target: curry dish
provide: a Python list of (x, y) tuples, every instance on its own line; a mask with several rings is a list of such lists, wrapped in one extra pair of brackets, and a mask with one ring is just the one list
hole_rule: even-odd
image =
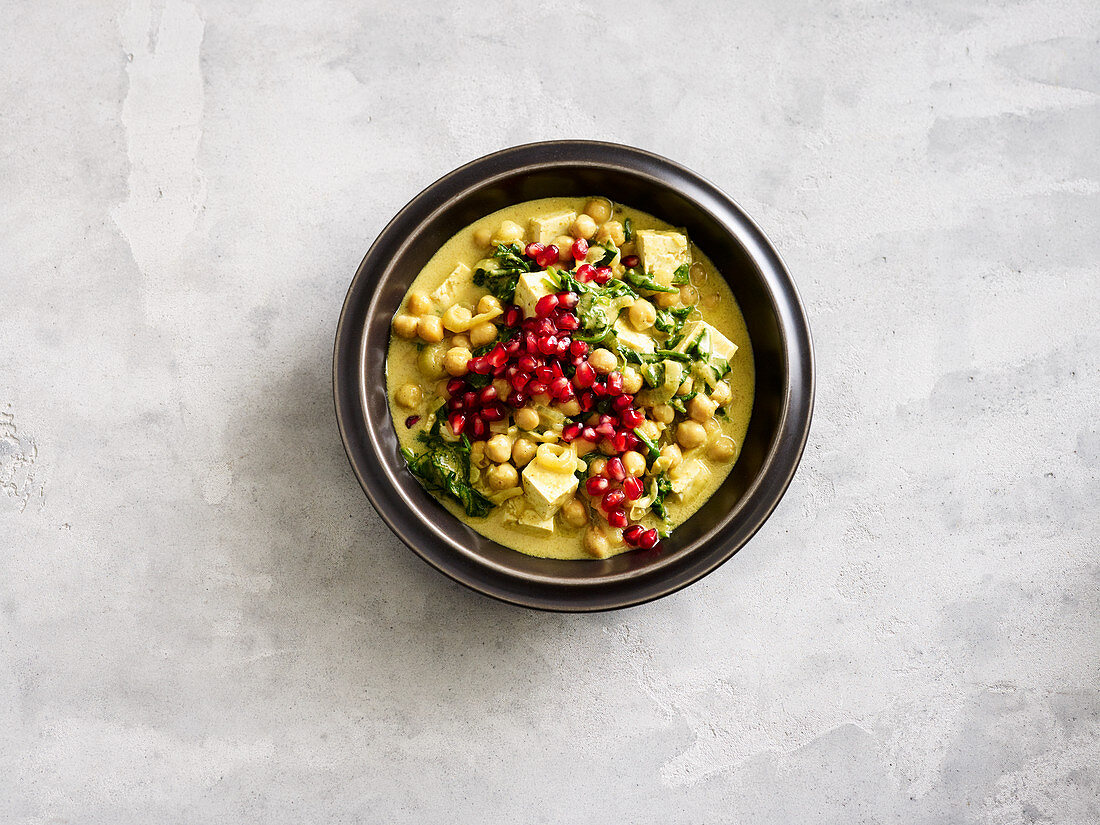
[(632, 549), (652, 550), (711, 496), (736, 462), (753, 407), (754, 361), (744, 319), (728, 285), (685, 232), (643, 212), (595, 197), (542, 199), (511, 206), (475, 222), (445, 243), (417, 276), (393, 320), (386, 369), (390, 408), (409, 471), (451, 511), (484, 536), (525, 554), (565, 559), (604, 558)]

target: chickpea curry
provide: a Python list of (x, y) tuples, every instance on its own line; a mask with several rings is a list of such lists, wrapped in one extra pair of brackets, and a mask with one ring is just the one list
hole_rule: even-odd
[(637, 548), (651, 550), (697, 510), (724, 481), (739, 453), (754, 402), (754, 361), (744, 319), (728, 285), (684, 232), (640, 211), (597, 197), (541, 199), (512, 206), (477, 221), (444, 244), (416, 278), (393, 321), (386, 368), (391, 411), (409, 471), (452, 512), (489, 539), (529, 555), (567, 559), (604, 558)]

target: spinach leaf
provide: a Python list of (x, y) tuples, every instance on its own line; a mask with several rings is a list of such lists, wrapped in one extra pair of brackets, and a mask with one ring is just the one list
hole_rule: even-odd
[(407, 449), (401, 450), (411, 473), (417, 478), (425, 489), (431, 493), (448, 495), (463, 506), (469, 517), (485, 517), (495, 505), (472, 487), (469, 480), (471, 444), (464, 435), (459, 442), (450, 442), (443, 439), (439, 431), (447, 408), (441, 407), (436, 414), (436, 420), (430, 431), (419, 433), (418, 439), (426, 448), (418, 455)]
[(522, 245), (517, 242), (510, 245), (498, 244), (492, 256), (499, 263), (495, 269), (478, 268), (473, 275), (473, 283), (486, 289), (504, 304), (513, 303), (519, 276), (526, 272), (535, 271), (536, 263), (524, 256)]
[(619, 251), (614, 246), (609, 244), (604, 246), (605, 252), (604, 256), (595, 265), (596, 268), (601, 267), (610, 266), (615, 259)]
[(672, 490), (672, 484), (665, 474), (663, 473), (655, 477), (655, 495), (654, 500), (651, 506), (655, 514), (664, 520), (668, 520), (668, 512), (664, 503), (667, 496)]
[(632, 220), (629, 218), (624, 219), (624, 236), (625, 242), (631, 242), (634, 236)]
[(690, 270), (687, 264), (683, 264), (674, 271), (672, 284), (678, 286), (686, 285), (690, 283)]
[(671, 337), (679, 335), (687, 318), (691, 313), (693, 309), (690, 305), (665, 309), (659, 309), (656, 314), (655, 327)]
[(626, 270), (623, 276), (623, 280), (637, 289), (642, 289), (657, 292), (671, 293), (678, 291), (678, 287), (672, 286), (663, 286), (658, 283), (652, 274), (646, 273), (636, 269), (632, 268)]
[(648, 459), (651, 462), (658, 458), (660, 451), (656, 442), (645, 435), (643, 431), (639, 428), (635, 428), (634, 432), (637, 437), (647, 449)]

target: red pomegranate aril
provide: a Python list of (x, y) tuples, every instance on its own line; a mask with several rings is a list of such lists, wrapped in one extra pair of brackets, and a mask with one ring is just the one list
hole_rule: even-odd
[(573, 340), (570, 346), (570, 351), (573, 356), (585, 356), (588, 352), (589, 347), (585, 341)]
[(579, 296), (577, 293), (570, 291), (558, 293), (557, 292), (558, 306), (568, 309), (574, 309), (579, 301)]
[(622, 489), (625, 495), (628, 500), (634, 501), (641, 497), (644, 491), (644, 486), (642, 481), (636, 477), (628, 477), (622, 483)]
[(545, 246), (542, 244), (537, 242), (533, 242), (526, 245), (524, 252), (525, 256), (529, 258), (536, 259), (541, 254), (545, 253)]
[(484, 406), (489, 404), (498, 399), (498, 392), (495, 386), (491, 385), (488, 385), (480, 391), (478, 398), (479, 402)]
[(580, 437), (592, 443), (597, 443), (599, 439), (599, 436), (594, 428), (590, 426), (586, 426), (581, 429)]
[(636, 255), (628, 255), (622, 259), (622, 263), (624, 267), (629, 268), (633, 268), (637, 266), (639, 262), (639, 257)]
[(475, 440), (479, 440), (484, 437), (488, 429), (485, 419), (480, 415), (474, 417), (470, 423), (471, 437)]
[(578, 398), (582, 411), (587, 412), (591, 411), (595, 404), (595, 399), (594, 394), (590, 391), (585, 391)]
[(518, 390), (514, 390), (507, 399), (507, 403), (514, 408), (524, 407), (529, 399), (529, 394)]
[(653, 549), (660, 542), (660, 536), (655, 528), (651, 528), (643, 533), (639, 538), (639, 546), (644, 549)]
[(620, 528), (624, 528), (629, 524), (627, 515), (624, 509), (620, 507), (613, 510), (607, 514), (608, 523), (613, 527)]
[(539, 351), (544, 355), (551, 355), (555, 354), (557, 350), (558, 340), (556, 336), (552, 335), (549, 335), (539, 339), (538, 344)]
[(621, 373), (614, 371), (607, 376), (606, 385), (608, 394), (614, 396), (621, 395), (623, 390), (623, 378)]
[(487, 359), (493, 367), (503, 366), (507, 360), (507, 353), (503, 346), (498, 343), (486, 356)]
[(601, 502), (601, 506), (605, 511), (609, 512), (622, 505), (625, 499), (625, 493), (621, 490), (611, 490), (604, 495)]
[(536, 323), (532, 325), (531, 330), (538, 337), (554, 334), (557, 330), (556, 323), (549, 317), (539, 319)]
[(446, 387), (448, 394), (453, 396), (463, 390), (466, 382), (460, 378), (451, 378), (448, 382)]
[(527, 354), (520, 357), (517, 361), (517, 365), (520, 370), (526, 373), (530, 373), (534, 371), (537, 365), (537, 361), (533, 355)]
[(592, 388), (594, 395), (599, 398), (605, 397), (608, 393), (607, 388), (605, 384), (599, 383), (600, 384), (595, 384)]
[(493, 402), (482, 409), (481, 416), (488, 422), (494, 422), (502, 420), (505, 415), (505, 411), (499, 402)]
[(609, 267), (601, 267), (596, 270), (593, 279), (598, 285), (605, 285), (612, 277), (612, 273)]
[(623, 425), (632, 429), (640, 426), (645, 420), (644, 414), (637, 410), (628, 408), (621, 412), (621, 420)]
[(478, 405), (478, 399), (479, 393), (473, 390), (465, 392), (462, 398), (464, 407), (469, 410), (475, 409)]
[(611, 439), (612, 450), (617, 453), (624, 453), (627, 449), (626, 432), (620, 431), (615, 434)]
[(630, 432), (626, 433), (625, 446), (625, 450), (636, 450), (642, 443), (635, 433)]
[(505, 325), (509, 327), (514, 327), (518, 325), (523, 318), (523, 312), (518, 306), (512, 305), (509, 306), (504, 315)]
[(641, 524), (635, 524), (626, 528), (623, 533), (623, 538), (626, 543), (634, 547), (638, 546), (642, 535), (646, 530)]
[(610, 488), (610, 482), (606, 478), (599, 476), (595, 476), (587, 479), (585, 483), (585, 488), (588, 494), (594, 497), (603, 495)]
[(567, 335), (558, 339), (556, 350), (557, 356), (563, 357), (568, 356), (571, 340)]
[(622, 395), (612, 399), (611, 408), (617, 412), (621, 412), (629, 408), (632, 404), (633, 400), (633, 396), (629, 395)]
[[(592, 386), (596, 379), (596, 375), (595, 371), (587, 361), (577, 366), (574, 378), (574, 382), (577, 387), (582, 389), (586, 389)], [(575, 344), (584, 342), (572, 342)]]
[(564, 377), (554, 379), (550, 386), (550, 393), (555, 399), (565, 402), (571, 400), (574, 396), (574, 391), (572, 386), (568, 379)]
[(464, 404), (460, 395), (456, 395), (451, 397), (448, 402), (448, 409), (454, 412), (460, 411), (464, 409)]
[(556, 245), (550, 243), (535, 259), (537, 264), (544, 268), (558, 262), (559, 258), (559, 251)]
[(508, 380), (513, 389), (518, 391), (523, 389), (531, 379), (530, 373), (518, 372)]
[(572, 255), (575, 261), (583, 261), (587, 255), (589, 247), (588, 243), (585, 239), (581, 238), (574, 241), (572, 245)]
[(452, 430), (456, 435), (461, 435), (465, 428), (467, 422), (467, 418), (465, 414), (458, 412), (454, 412), (449, 418), (449, 423)]
[(595, 270), (590, 264), (582, 264), (576, 271), (576, 278), (583, 283), (592, 280), (595, 275)]
[(600, 436), (609, 439), (614, 437), (615, 433), (615, 428), (613, 424), (609, 423), (601, 423), (594, 428), (595, 432)]
[(520, 336), (516, 336), (504, 344), (505, 350), (508, 356), (515, 356), (522, 350), (522, 340)]
[(565, 443), (570, 443), (577, 438), (582, 428), (580, 424), (576, 423), (569, 423), (564, 426), (561, 434), (561, 438)]
[(620, 482), (628, 476), (624, 466), (622, 460), (617, 457), (608, 458), (605, 469), (605, 474), (612, 479)]
[(493, 376), (498, 378), (504, 376), (507, 368), (507, 363), (503, 363), (493, 369)]
[(615, 424), (615, 417), (609, 414), (600, 414), (597, 424)]
[(487, 375), (492, 370), (492, 366), (484, 356), (479, 356), (470, 359), (467, 365), (470, 371), (480, 375)]
[(580, 322), (576, 316), (571, 314), (562, 314), (556, 321), (558, 329), (569, 331), (574, 331), (578, 329), (580, 325)]
[(411, 415), (406, 418), (405, 422), (406, 428), (411, 428), (417, 424), (420, 419), (420, 415)]
[(547, 391), (547, 387), (545, 383), (536, 380), (529, 383), (526, 388), (528, 393), (533, 396), (538, 395), (544, 395)]
[(553, 378), (559, 378), (564, 376), (563, 368), (559, 361), (555, 361), (551, 363), (551, 373)]
[(545, 383), (549, 383), (554, 377), (552, 368), (548, 366), (539, 366), (534, 371), (536, 378)]

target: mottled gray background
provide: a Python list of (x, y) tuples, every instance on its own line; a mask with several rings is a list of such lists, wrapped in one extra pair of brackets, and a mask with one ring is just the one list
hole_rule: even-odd
[[(0, 820), (19, 823), (327, 822), (1096, 823), (1100, 818), (1100, 514), (1100, 13), (1094, 0), (1004, 3), (560, 3), (545, 12), (503, 0), (462, 4), (136, 0), (131, 4), (4, 2), (0, 48)], [(414, 193), (451, 168), (498, 147), (555, 136), (613, 139), (669, 155), (716, 181), (754, 214), (785, 256), (806, 300), (817, 343), (820, 394), (803, 468), (773, 519), (736, 559), (695, 587), (649, 606), (600, 616), (541, 615), (501, 605), (454, 586), (406, 551), (373, 513), (347, 466), (331, 414), (330, 355), (337, 313), (353, 271), (378, 230)]]

